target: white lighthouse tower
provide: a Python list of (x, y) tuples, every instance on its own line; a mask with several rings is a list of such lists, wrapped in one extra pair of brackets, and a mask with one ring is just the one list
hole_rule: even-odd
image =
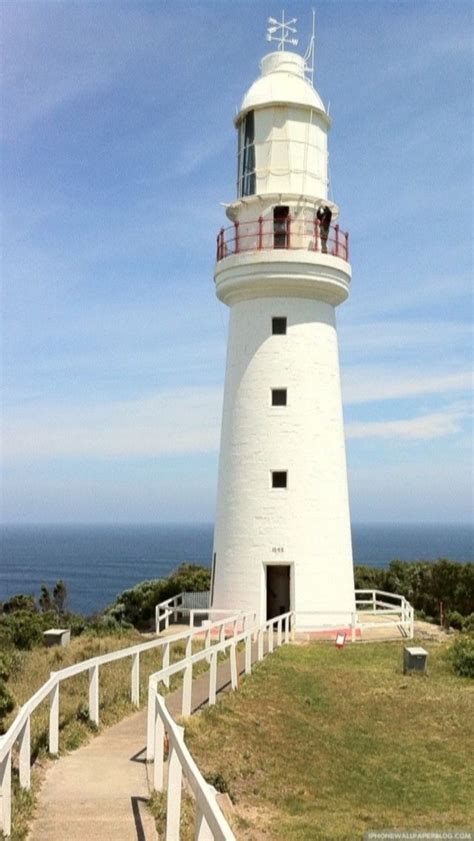
[(337, 226), (338, 207), (328, 199), (328, 168), (327, 135), (332, 121), (312, 83), (312, 72), (302, 56), (284, 48), (294, 43), (292, 23), (271, 21), (269, 41), (277, 31), (280, 49), (263, 57), (260, 76), (246, 93), (234, 122), (238, 136), (237, 199), (225, 208), (231, 225), (218, 233), (215, 279), (217, 297), (230, 308), (230, 316), (213, 555), (211, 606), (255, 610), (261, 621), (294, 609), (297, 629), (348, 625), (355, 607), (350, 523), (335, 308), (348, 297), (351, 277), (347, 236)]

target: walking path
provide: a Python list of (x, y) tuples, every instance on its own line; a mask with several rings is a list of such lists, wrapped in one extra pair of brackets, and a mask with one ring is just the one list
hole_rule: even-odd
[[(149, 791), (145, 758), (146, 730), (146, 710), (141, 710), (103, 732), (86, 745), (52, 763), (47, 770), (38, 799), (37, 812), (28, 841), (102, 841), (156, 841), (157, 837), (153, 818), (146, 807)], [(193, 712), (208, 701), (209, 672), (193, 680), (192, 693), (192, 706)], [(230, 686), (230, 660), (218, 665), (217, 676), (217, 691), (221, 692)], [(181, 714), (181, 688), (166, 697), (167, 707), (175, 718)], [(237, 656), (239, 676), (244, 670), (244, 655), (241, 651)], [(256, 660), (256, 646), (252, 645), (252, 660)]]

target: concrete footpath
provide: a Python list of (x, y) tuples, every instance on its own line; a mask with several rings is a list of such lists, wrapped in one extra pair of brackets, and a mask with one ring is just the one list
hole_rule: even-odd
[[(149, 791), (145, 758), (146, 730), (146, 709), (144, 709), (105, 730), (86, 745), (50, 764), (46, 772), (39, 795), (36, 816), (32, 825), (28, 841), (154, 841), (158, 838), (153, 819), (146, 806)], [(193, 680), (192, 695), (192, 710), (196, 710), (208, 701), (209, 672)], [(218, 692), (226, 691), (230, 686), (230, 661), (218, 665), (217, 678)], [(181, 688), (167, 697), (167, 707), (175, 718), (181, 714)], [(241, 651), (238, 655), (238, 676), (244, 673), (244, 655)], [(256, 660), (256, 646), (252, 645), (252, 660)]]

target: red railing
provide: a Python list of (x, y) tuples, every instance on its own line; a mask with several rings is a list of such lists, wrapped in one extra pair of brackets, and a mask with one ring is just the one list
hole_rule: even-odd
[(276, 249), (306, 250), (324, 253), (339, 257), (346, 261), (349, 261), (349, 234), (341, 230), (338, 224), (325, 227), (316, 219), (305, 219), (288, 217), (284, 219), (275, 219), (261, 217), (256, 220), (235, 223), (227, 228), (221, 228), (217, 237), (217, 262), (231, 255), (243, 252)]

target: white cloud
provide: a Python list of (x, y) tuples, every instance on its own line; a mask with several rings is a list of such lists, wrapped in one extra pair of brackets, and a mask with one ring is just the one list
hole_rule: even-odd
[(435, 439), (456, 434), (461, 431), (463, 422), (469, 415), (468, 407), (454, 406), (442, 411), (424, 414), (416, 417), (396, 420), (382, 421), (353, 422), (346, 425), (346, 438), (369, 438), (373, 439), (379, 438), (422, 440)]
[(218, 388), (183, 389), (165, 390), (142, 399), (119, 402), (93, 407), (51, 406), (38, 409), (33, 419), (31, 409), (11, 411), (4, 426), (3, 437), (5, 457), (31, 459), (66, 457), (80, 458), (91, 457), (106, 458), (155, 457), (164, 455), (214, 452), (218, 448), (222, 393)]
[(343, 370), (343, 396), (345, 405), (351, 405), (386, 400), (409, 398), (431, 394), (444, 394), (448, 392), (470, 390), (472, 386), (472, 373), (468, 371), (436, 375), (410, 370), (404, 372), (386, 365), (350, 367)]

